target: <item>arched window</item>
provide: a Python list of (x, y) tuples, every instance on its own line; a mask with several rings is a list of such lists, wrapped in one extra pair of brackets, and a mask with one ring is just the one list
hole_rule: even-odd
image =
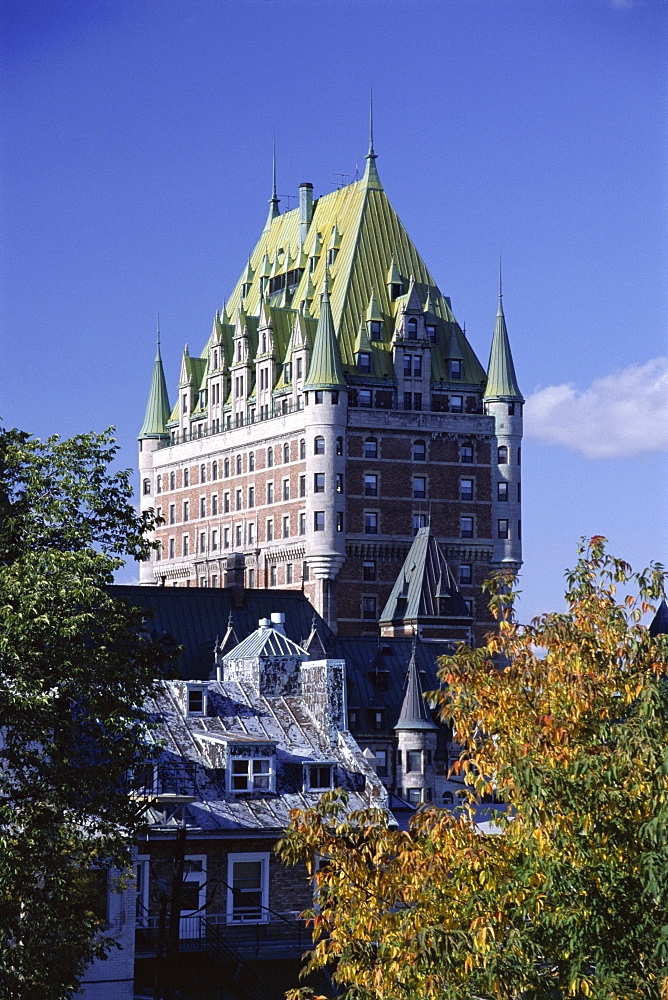
[(206, 467), (203, 463), (200, 467), (200, 483), (205, 483), (206, 481)]
[(289, 463), (290, 459), (290, 450), (289, 443), (286, 442), (283, 447), (283, 460), (284, 464)]
[(156, 492), (161, 494), (162, 490), (162, 477), (158, 474), (156, 481)]
[(378, 458), (378, 444), (377, 439), (373, 437), (368, 437), (364, 443), (364, 458)]
[(218, 463), (219, 462), (215, 461), (212, 464), (212, 480), (215, 481), (218, 479)]
[(254, 452), (250, 452), (248, 458), (248, 465), (249, 471), (255, 471), (255, 457)]
[(272, 446), (267, 449), (267, 467), (269, 468), (273, 467), (274, 461), (273, 450)]
[(422, 440), (418, 440), (413, 442), (413, 452), (412, 456), (414, 461), (426, 461), (426, 443)]
[(336, 455), (343, 455), (343, 437), (336, 437)]
[(314, 440), (314, 455), (325, 455), (325, 439), (321, 436), (317, 436)]
[(189, 468), (188, 470), (187, 468), (183, 470), (183, 486), (185, 487), (189, 486)]
[(242, 457), (243, 456), (239, 455), (236, 458), (236, 473), (237, 475), (241, 475), (242, 471)]
[(224, 471), (224, 478), (228, 478), (230, 473), (230, 465), (229, 458), (225, 458), (224, 461), (223, 467)]
[(413, 317), (410, 317), (407, 324), (408, 334), (414, 337), (417, 333), (417, 319)]
[(508, 464), (508, 451), (507, 447), (502, 445), (498, 447), (498, 464)]
[(171, 472), (170, 475), (170, 490), (174, 490), (176, 481), (175, 472)]
[(299, 454), (300, 460), (304, 460), (306, 457), (306, 444), (305, 439), (301, 439), (299, 445)]
[(453, 804), (453, 796), (452, 792), (447, 791), (442, 794), (442, 801), (443, 805)]
[(151, 486), (150, 479), (147, 478), (143, 480), (143, 495), (150, 495), (151, 491)]

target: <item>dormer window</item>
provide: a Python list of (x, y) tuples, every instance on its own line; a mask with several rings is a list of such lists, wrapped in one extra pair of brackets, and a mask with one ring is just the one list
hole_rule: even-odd
[(411, 337), (415, 337), (417, 334), (417, 319), (413, 317), (408, 319), (407, 327), (408, 335)]
[(202, 687), (189, 687), (187, 693), (187, 712), (189, 716), (201, 716), (205, 715), (206, 709), (206, 689)]
[(357, 366), (360, 372), (367, 373), (371, 372), (371, 354), (368, 352), (359, 351), (357, 357)]
[(288, 363), (284, 364), (283, 373), (284, 382), (289, 384), (292, 380), (292, 364), (288, 362)]
[(242, 284), (242, 288), (241, 292), (242, 298), (246, 298), (250, 291), (251, 287), (251, 282), (245, 282)]
[(252, 760), (232, 759), (231, 790), (239, 791), (269, 790), (271, 781), (271, 760), (262, 758)]
[(371, 340), (380, 340), (382, 337), (382, 325), (380, 321), (374, 320), (370, 322), (370, 327), (369, 331)]
[(462, 377), (463, 362), (459, 359), (450, 359), (450, 374), (452, 379), (461, 379)]
[(305, 790), (310, 791), (315, 791), (328, 790), (332, 788), (333, 765), (329, 764), (311, 764), (306, 766), (305, 771)]
[(336, 247), (333, 247), (328, 250), (327, 255), (327, 263), (330, 268), (332, 266), (336, 258), (337, 252), (338, 252)]
[(426, 330), (428, 339), (432, 342), (436, 342), (437, 330), (436, 325), (430, 324), (426, 324)]
[(309, 273), (312, 274), (315, 270), (317, 266), (318, 258), (317, 256), (311, 256), (309, 259)]

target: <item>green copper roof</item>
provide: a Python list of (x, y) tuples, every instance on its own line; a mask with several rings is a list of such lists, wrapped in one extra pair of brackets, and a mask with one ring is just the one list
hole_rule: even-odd
[(499, 301), (493, 338), (491, 348), (487, 376), (487, 383), (484, 396), (485, 400), (518, 401), (523, 402), (523, 398), (519, 389), (516, 377), (504, 315), (501, 295)]
[(304, 383), (304, 389), (320, 389), (324, 388), (335, 389), (346, 387), (338, 344), (335, 333), (326, 278), (321, 299), (320, 312), (309, 368), (308, 375)]
[(168, 437), (165, 426), (170, 417), (170, 408), (160, 349), (160, 344), (158, 339), (157, 350), (144, 420), (138, 439)]
[(397, 723), (394, 727), (395, 730), (434, 730), (438, 728), (431, 718), (428, 707), (424, 698), (415, 656), (415, 648), (413, 650), (408, 670), (407, 684), (404, 698)]
[(404, 621), (414, 622), (421, 618), (461, 618), (470, 619), (470, 614), (438, 543), (429, 526), (418, 530), (413, 543), (380, 618), (380, 624)]

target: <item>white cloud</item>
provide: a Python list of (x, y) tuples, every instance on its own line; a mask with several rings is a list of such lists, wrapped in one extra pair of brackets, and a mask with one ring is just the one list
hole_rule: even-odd
[(627, 457), (645, 452), (668, 450), (668, 357), (658, 357), (642, 365), (632, 365), (617, 374), (596, 379), (589, 388), (579, 391), (573, 383), (550, 386), (538, 390), (528, 398), (525, 408), (525, 431), (528, 436), (553, 444), (560, 444), (580, 452), (589, 458), (608, 458)]

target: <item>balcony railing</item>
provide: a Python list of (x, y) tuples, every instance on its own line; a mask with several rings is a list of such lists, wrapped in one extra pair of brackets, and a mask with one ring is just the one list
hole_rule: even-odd
[[(220, 958), (241, 956), (245, 959), (260, 956), (274, 958), (300, 956), (312, 943), (311, 931), (293, 910), (285, 913), (270, 912), (267, 920), (251, 924), (229, 922), (228, 913), (202, 913), (180, 917), (179, 940), (179, 951), (189, 951), (216, 952)], [(136, 928), (136, 952), (145, 957), (157, 954), (160, 918), (156, 915), (149, 916), (138, 913)]]

